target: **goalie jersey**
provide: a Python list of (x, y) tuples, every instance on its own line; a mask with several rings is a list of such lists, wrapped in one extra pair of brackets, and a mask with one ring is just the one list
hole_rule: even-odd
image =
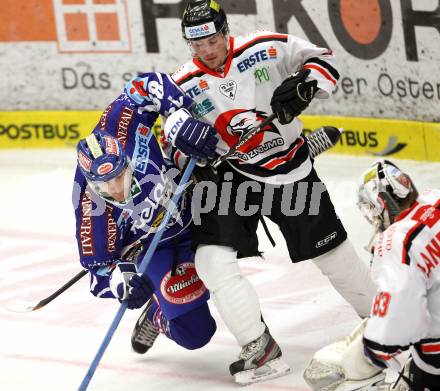
[[(209, 123), (217, 129), (220, 139), (216, 149), (219, 154), (224, 154), (238, 141), (239, 137), (265, 119), (272, 113), (270, 102), (274, 90), (290, 75), (303, 68), (311, 70), (309, 78), (317, 79), (319, 88), (316, 98), (326, 98), (330, 96), (339, 78), (333, 54), (327, 49), (317, 47), (310, 43), (294, 36), (264, 31), (258, 31), (243, 36), (230, 37), (228, 58), (222, 70), (214, 71), (208, 68), (196, 58), (182, 66), (172, 77), (176, 82), (196, 103), (193, 111), (198, 118)], [(296, 117), (290, 124), (282, 125), (276, 120), (269, 124), (238, 150), (233, 159), (228, 161), (235, 170), (255, 180), (275, 184), (285, 184), (300, 180), (309, 174), (312, 167), (307, 145), (301, 136), (303, 123)]]
[(380, 360), (385, 362), (402, 351), (411, 347), (413, 359), (418, 367), (431, 374), (440, 375), (440, 209), (440, 190), (429, 190), (420, 195), (413, 207), (398, 216), (397, 221), (379, 236), (374, 245), (373, 253), (372, 274), (379, 291), (373, 303), (371, 313), (364, 335), (364, 342), (369, 351)]

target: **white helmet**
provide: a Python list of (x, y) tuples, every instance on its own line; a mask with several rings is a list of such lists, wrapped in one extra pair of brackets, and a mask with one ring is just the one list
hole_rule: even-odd
[(361, 179), (361, 183), (358, 189), (358, 200), (357, 205), (366, 219), (380, 230), (384, 230), (394, 223), (396, 217), (404, 210), (410, 207), (418, 197), (418, 193), (412, 181), (409, 176), (401, 171), (398, 167), (388, 160), (378, 160), (371, 165), (369, 169), (364, 172)]

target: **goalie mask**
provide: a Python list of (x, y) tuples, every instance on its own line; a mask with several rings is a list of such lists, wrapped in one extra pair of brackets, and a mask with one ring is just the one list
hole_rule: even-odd
[(370, 167), (362, 176), (362, 182), (358, 189), (358, 199), (357, 204), (364, 217), (372, 224), (382, 231), (386, 229), (392, 224), (400, 213), (411, 206), (418, 197), (418, 193), (412, 181), (409, 176), (401, 171), (398, 167), (388, 160), (380, 160), (373, 163)]
[(118, 140), (106, 132), (100, 131), (96, 131), (84, 139), (79, 141), (77, 147), (77, 159), (79, 168), (85, 177), (90, 187), (102, 198), (113, 203), (126, 203), (131, 199), (130, 195), (132, 186), (133, 174), (128, 158), (122, 146)]

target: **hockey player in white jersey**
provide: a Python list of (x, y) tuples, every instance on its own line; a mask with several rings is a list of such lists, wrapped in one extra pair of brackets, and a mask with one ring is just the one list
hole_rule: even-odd
[[(317, 352), (304, 373), (304, 377), (314, 390), (383, 390), (440, 391), (440, 271), (438, 266), (440, 261), (440, 190), (427, 190), (419, 195), (410, 177), (389, 161), (382, 160), (374, 163), (363, 175), (358, 194), (358, 205), (366, 218), (381, 232), (372, 244), (372, 273), (378, 292), (372, 304), (370, 318), (358, 327), (352, 335)], [(412, 356), (395, 384), (379, 386), (383, 368), (400, 369), (396, 356), (409, 348)]]
[[(262, 319), (258, 297), (252, 285), (241, 275), (237, 260), (242, 257), (258, 255), (258, 239), (256, 234), (259, 218), (264, 214), (278, 225), (286, 240), (292, 262), (311, 259), (329, 279), (341, 295), (351, 303), (360, 316), (367, 316), (370, 304), (375, 292), (368, 269), (357, 256), (335, 211), (329, 195), (314, 169), (308, 146), (302, 135), (302, 123), (297, 117), (314, 98), (325, 99), (331, 95), (339, 78), (339, 74), (331, 50), (319, 47), (291, 35), (260, 31), (237, 37), (230, 36), (225, 12), (215, 0), (190, 0), (186, 6), (182, 21), (182, 33), (193, 57), (172, 76), (176, 82), (196, 103), (193, 111), (198, 118), (214, 126), (220, 137), (216, 152), (221, 155), (228, 151), (249, 129), (255, 127), (274, 112), (277, 118), (263, 128), (217, 169), (220, 183), (217, 189), (226, 188), (231, 196), (226, 208), (219, 192), (212, 210), (201, 215), (201, 224), (193, 229), (193, 247), (196, 251), (195, 263), (198, 273), (208, 288), (221, 316), (242, 347), (239, 359), (230, 366), (230, 371), (238, 383), (247, 383), (279, 376), (287, 372), (288, 368), (281, 360), (281, 351)], [(165, 135), (174, 146), (186, 129), (179, 129), (189, 114), (177, 111), (168, 118)], [(259, 211), (251, 216), (238, 213), (234, 207), (239, 197), (245, 198), (245, 204), (258, 205)], [(295, 214), (296, 201), (305, 185), (308, 189), (303, 212)], [(269, 208), (263, 209), (265, 191), (274, 194)], [(243, 184), (252, 181), (261, 191), (243, 191)], [(174, 156), (179, 159), (182, 150)]]

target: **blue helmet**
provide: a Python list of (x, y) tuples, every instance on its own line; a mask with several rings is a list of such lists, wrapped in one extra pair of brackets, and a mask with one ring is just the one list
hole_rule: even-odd
[(95, 131), (87, 137), (79, 141), (77, 145), (77, 154), (78, 166), (85, 177), (90, 181), (94, 182), (99, 181), (106, 182), (119, 175), (128, 164), (128, 159), (124, 149), (119, 141), (108, 133), (104, 131)]

